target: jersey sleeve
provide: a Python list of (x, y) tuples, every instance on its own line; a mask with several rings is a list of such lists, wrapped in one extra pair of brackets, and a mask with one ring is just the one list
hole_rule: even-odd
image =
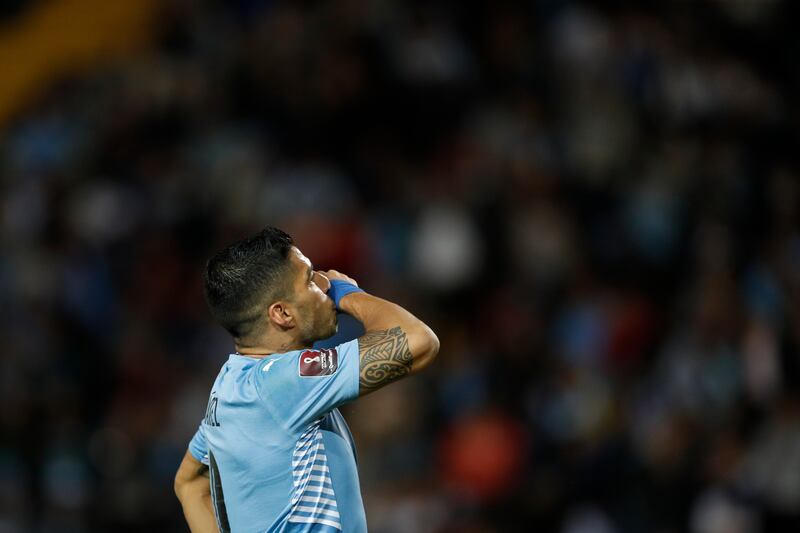
[(201, 422), (195, 434), (191, 440), (188, 447), (189, 451), (193, 457), (205, 465), (209, 465), (208, 447), (204, 430), (204, 426)]
[(301, 431), (310, 423), (335, 408), (358, 397), (359, 391), (359, 356), (358, 341), (355, 339), (328, 349), (309, 349), (266, 358), (256, 366), (254, 379), (259, 395), (274, 418), (284, 424), (286, 429), (292, 432)]

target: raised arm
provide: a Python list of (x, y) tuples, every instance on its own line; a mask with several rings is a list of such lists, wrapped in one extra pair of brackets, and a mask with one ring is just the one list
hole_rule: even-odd
[[(401, 306), (364, 292), (355, 292), (342, 297), (339, 303), (339, 308), (357, 319), (364, 325), (365, 334), (358, 339), (360, 356), (360, 396), (365, 395), (403, 377), (417, 372), (427, 367), (437, 355), (439, 348), (439, 341), (433, 330)], [(331, 278), (355, 283), (353, 280), (335, 271), (330, 271), (325, 274)]]

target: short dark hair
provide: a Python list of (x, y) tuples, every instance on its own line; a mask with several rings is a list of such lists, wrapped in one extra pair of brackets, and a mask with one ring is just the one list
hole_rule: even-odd
[(230, 334), (237, 338), (246, 338), (257, 330), (267, 307), (277, 300), (291, 295), (291, 276), (286, 275), (290, 270), (289, 252), (294, 243), (292, 237), (279, 229), (269, 226), (258, 233), (231, 244), (217, 253), (207, 262), (204, 274), (204, 293), (212, 314)]

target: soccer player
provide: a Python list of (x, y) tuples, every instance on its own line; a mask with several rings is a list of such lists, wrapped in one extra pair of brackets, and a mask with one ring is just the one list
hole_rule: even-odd
[[(213, 315), (234, 338), (236, 353), (230, 355), (213, 384), (205, 414), (175, 477), (175, 489), (192, 532), (366, 532), (366, 520), (359, 488), (354, 444), (347, 426), (337, 407), (427, 367), (438, 353), (439, 341), (431, 329), (400, 306), (363, 292), (352, 279), (336, 271), (316, 272), (288, 234), (270, 226), (255, 235), (239, 241), (218, 252), (207, 264), (204, 279), (206, 298)], [(358, 319), (364, 325), (365, 335), (329, 349), (312, 349), (313, 342), (333, 336), (337, 328), (337, 309)]]

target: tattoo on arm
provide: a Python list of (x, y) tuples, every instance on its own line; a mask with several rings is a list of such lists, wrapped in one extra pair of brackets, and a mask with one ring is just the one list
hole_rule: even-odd
[(372, 391), (405, 376), (410, 372), (413, 358), (409, 349), (406, 335), (400, 327), (367, 333), (359, 339), (360, 361), (360, 386), (362, 390)]

